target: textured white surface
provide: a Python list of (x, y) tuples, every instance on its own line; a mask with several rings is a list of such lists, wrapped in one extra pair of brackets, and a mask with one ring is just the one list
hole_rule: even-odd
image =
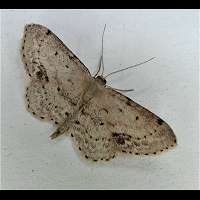
[[(2, 44), (1, 48), (2, 58), (2, 76), (1, 83), (2, 97), (1, 148), (2, 188), (7, 189), (142, 189), (198, 189), (198, 91), (198, 10), (192, 10), (3, 10), (2, 15)], [(113, 87), (126, 89), (135, 88), (134, 92), (125, 94), (147, 108), (168, 122), (174, 130), (178, 140), (178, 145), (176, 149), (160, 156), (152, 157), (121, 157), (103, 165), (95, 164), (91, 165), (80, 160), (73, 148), (70, 139), (64, 136), (52, 141), (47, 137), (56, 129), (50, 124), (41, 122), (31, 116), (25, 109), (24, 99), (25, 81), (25, 73), (19, 54), (20, 42), (23, 32), (24, 24), (32, 22), (42, 24), (50, 28), (83, 62), (91, 72), (95, 71), (100, 56), (101, 36), (104, 24), (107, 24), (104, 43), (104, 62), (107, 73), (125, 66), (134, 64), (154, 56), (155, 60), (138, 68), (123, 72), (108, 79), (108, 84)]]

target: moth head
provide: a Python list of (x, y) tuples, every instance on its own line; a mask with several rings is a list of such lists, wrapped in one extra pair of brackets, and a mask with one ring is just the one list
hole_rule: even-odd
[(106, 85), (106, 79), (101, 76), (97, 76), (96, 78), (95, 76), (95, 79), (98, 83), (102, 85)]

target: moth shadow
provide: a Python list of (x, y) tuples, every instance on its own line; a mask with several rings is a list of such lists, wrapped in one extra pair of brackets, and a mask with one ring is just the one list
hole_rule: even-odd
[(157, 158), (153, 156), (152, 157), (148, 157), (138, 156), (137, 157), (129, 156), (128, 155), (123, 157), (121, 156), (120, 156), (113, 160), (112, 161), (110, 164), (110, 167), (115, 168), (125, 168), (130, 170), (143, 171), (147, 171), (152, 172), (156, 170), (156, 169), (160, 169), (162, 165), (163, 164), (158, 161), (159, 160), (158, 156)]

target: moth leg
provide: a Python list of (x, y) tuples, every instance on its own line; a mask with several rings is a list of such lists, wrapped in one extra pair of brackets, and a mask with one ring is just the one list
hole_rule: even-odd
[(49, 138), (54, 139), (63, 134), (65, 133), (63, 132), (61, 132), (59, 127), (54, 133), (49, 136), (51, 137)]
[(54, 139), (60, 136), (61, 135), (62, 135), (66, 132), (68, 132), (66, 131), (70, 128), (69, 127), (66, 122), (66, 120), (62, 125), (58, 127), (56, 131), (52, 134), (50, 136), (51, 139)]
[(122, 92), (130, 92), (135, 90), (133, 89), (121, 89), (115, 88), (108, 86), (106, 87), (109, 88), (110, 88), (117, 91)]

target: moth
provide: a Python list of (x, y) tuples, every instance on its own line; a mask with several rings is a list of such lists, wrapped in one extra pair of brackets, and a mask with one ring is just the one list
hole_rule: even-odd
[(176, 146), (177, 142), (176, 136), (170, 126), (160, 118), (148, 110), (122, 94), (118, 91), (106, 86), (106, 80), (104, 76), (97, 74), (93, 77), (87, 68), (77, 57), (54, 33), (44, 26), (36, 24), (29, 24), (25, 26), (23, 38), (21, 53), (26, 72), (29, 76), (30, 82), (26, 90), (26, 106), (28, 111), (37, 118), (46, 121), (51, 121), (58, 127), (51, 136), (52, 139), (64, 134), (70, 136), (83, 157), (87, 159), (95, 161), (102, 160), (107, 161), (120, 154), (149, 155), (159, 154)]

